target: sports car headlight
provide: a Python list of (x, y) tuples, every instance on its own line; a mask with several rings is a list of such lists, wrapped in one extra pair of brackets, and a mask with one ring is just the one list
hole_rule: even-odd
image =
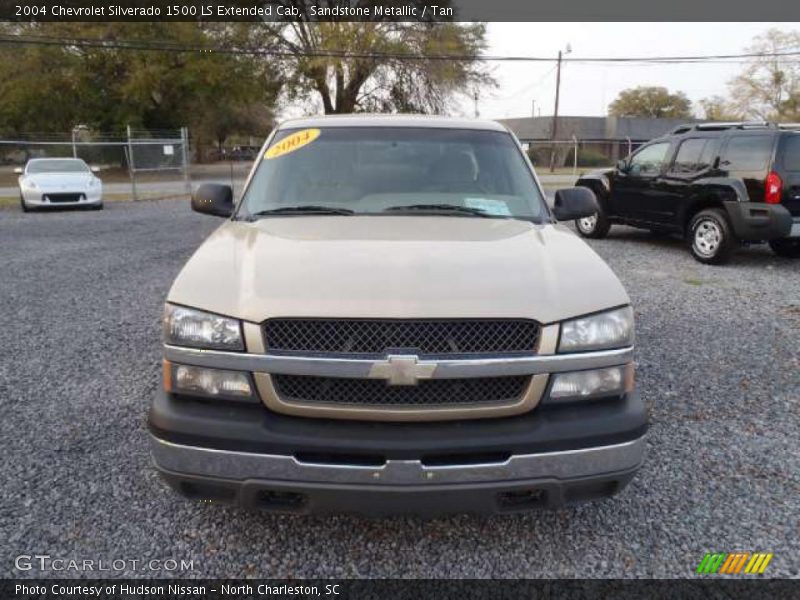
[(238, 320), (184, 307), (166, 304), (163, 325), (165, 343), (173, 345), (210, 349), (232, 350), (241, 351), (244, 347), (240, 324)]
[(562, 324), (559, 352), (570, 352), (617, 348), (632, 346), (634, 339), (634, 320), (632, 307), (626, 307), (567, 321)]
[(35, 182), (31, 180), (27, 179), (23, 181), (22, 186), (22, 187), (33, 190), (37, 189), (37, 186)]

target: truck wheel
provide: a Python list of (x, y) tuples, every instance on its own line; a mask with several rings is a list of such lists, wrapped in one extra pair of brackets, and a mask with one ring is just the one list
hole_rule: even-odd
[(610, 229), (611, 225), (601, 207), (598, 213), (594, 215), (575, 220), (576, 229), (582, 237), (594, 239), (601, 239), (606, 237)]
[(689, 227), (688, 241), (691, 253), (695, 259), (702, 263), (709, 264), (720, 264), (727, 262), (736, 246), (736, 240), (723, 209), (707, 209), (699, 212), (692, 218)]
[(800, 240), (794, 239), (777, 239), (769, 242), (770, 247), (776, 255), (786, 258), (800, 258)]

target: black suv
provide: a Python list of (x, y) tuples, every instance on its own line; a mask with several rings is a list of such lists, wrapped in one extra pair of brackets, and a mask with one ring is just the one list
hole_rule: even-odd
[(724, 263), (741, 243), (767, 242), (775, 253), (783, 257), (800, 258), (800, 126), (762, 122), (739, 123), (709, 123), (680, 126), (669, 134), (647, 143), (626, 159), (619, 161), (615, 169), (590, 173), (581, 177), (576, 185), (590, 187), (598, 197), (600, 211), (594, 216), (576, 221), (578, 232), (586, 238), (604, 238), (613, 223), (620, 223), (663, 233), (678, 233), (685, 237), (693, 256), (700, 262), (714, 264)]

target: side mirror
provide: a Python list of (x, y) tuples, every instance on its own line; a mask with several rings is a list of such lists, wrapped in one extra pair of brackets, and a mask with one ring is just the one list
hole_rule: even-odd
[(23, 174), (23, 168), (21, 167), (15, 167), (14, 169), (14, 173), (17, 174)]
[(616, 165), (616, 169), (621, 172), (626, 172), (628, 167), (628, 164), (626, 160), (622, 159), (617, 161)]
[(97, 166), (91, 166), (90, 169), (92, 173), (99, 173), (101, 169)]
[(223, 217), (228, 217), (232, 215), (233, 211), (233, 193), (231, 187), (226, 185), (208, 183), (200, 186), (195, 192), (192, 197), (191, 204), (192, 210), (200, 213)]
[(599, 212), (599, 206), (595, 194), (591, 189), (584, 187), (574, 187), (559, 190), (556, 192), (553, 210), (554, 215), (558, 221), (567, 221), (579, 219), (592, 216)]

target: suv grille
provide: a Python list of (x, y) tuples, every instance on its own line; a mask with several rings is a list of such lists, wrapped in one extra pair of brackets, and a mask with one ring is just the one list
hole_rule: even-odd
[(526, 352), (530, 353), (535, 350), (539, 334), (539, 324), (533, 321), (501, 319), (487, 320), (465, 319), (413, 320), (291, 319), (269, 319), (264, 326), (267, 350), (354, 355), (382, 355), (388, 351), (412, 351), (418, 355), (480, 354)]
[(389, 386), (384, 380), (374, 379), (344, 378), (272, 374), (272, 381), (278, 395), (286, 402), (323, 403), (341, 405), (404, 406), (431, 406), (476, 404), (511, 403), (521, 398), (531, 380), (531, 376), (516, 376), (458, 379), (435, 379), (423, 380), (412, 386)]

